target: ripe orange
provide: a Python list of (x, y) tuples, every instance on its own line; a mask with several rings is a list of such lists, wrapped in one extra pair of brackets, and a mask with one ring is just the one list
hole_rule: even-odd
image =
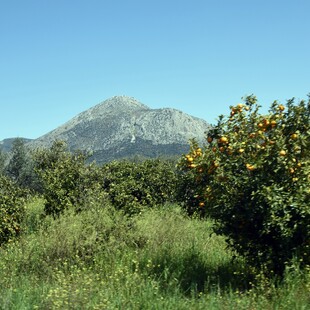
[(267, 119), (264, 119), (263, 122), (264, 126), (268, 126), (270, 123), (271, 122)]
[(270, 123), (272, 128), (274, 128), (276, 126), (277, 122), (274, 120), (273, 119)]
[(280, 111), (284, 111), (285, 109), (285, 108), (282, 104), (278, 106), (278, 108)]
[(253, 165), (247, 163), (246, 166), (246, 168), (250, 171), (252, 171), (256, 169), (257, 168)]
[(213, 140), (213, 138), (209, 136), (207, 139), (207, 140), (210, 144)]
[(220, 138), (219, 141), (219, 142), (224, 144), (228, 143), (228, 138), (224, 136)]
[(291, 135), (291, 139), (294, 140), (298, 138), (298, 135), (295, 133), (294, 133)]

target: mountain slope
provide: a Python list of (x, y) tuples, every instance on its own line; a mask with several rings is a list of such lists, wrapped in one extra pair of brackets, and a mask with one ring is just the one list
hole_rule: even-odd
[(119, 158), (137, 155), (152, 157), (163, 155), (178, 155), (188, 150), (188, 140), (195, 137), (199, 140), (203, 140), (205, 132), (209, 130), (210, 126), (207, 122), (201, 119), (193, 117), (182, 112), (171, 108), (155, 109), (151, 109), (133, 98), (122, 96), (115, 96), (81, 113), (63, 125), (28, 144), (33, 147), (49, 146), (55, 140), (65, 140), (71, 150), (88, 150), (93, 152), (93, 158), (99, 162), (103, 162)]
[[(1, 141), (0, 142), (0, 150), (4, 152), (10, 152), (14, 141), (17, 138), (7, 138), (9, 139), (5, 139)], [(24, 138), (18, 138), (21, 139), (26, 143), (28, 143), (33, 140), (31, 139)]]

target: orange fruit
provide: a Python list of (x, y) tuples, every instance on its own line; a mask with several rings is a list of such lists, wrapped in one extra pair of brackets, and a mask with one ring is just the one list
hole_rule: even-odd
[(294, 140), (298, 138), (298, 135), (295, 133), (294, 133), (289, 137), (293, 140)]
[(280, 111), (284, 111), (285, 109), (285, 108), (282, 104), (278, 106), (278, 108)]
[(224, 136), (220, 138), (219, 141), (219, 142), (224, 144), (228, 143), (228, 138)]
[(273, 119), (270, 123), (272, 128), (274, 128), (277, 124), (278, 123), (274, 120)]
[(256, 169), (257, 168), (253, 165), (247, 163), (246, 166), (246, 168), (250, 171), (252, 171)]
[(270, 123), (271, 122), (267, 119), (264, 119), (263, 122), (264, 126), (268, 126)]
[(285, 150), (281, 150), (279, 153), (280, 156), (285, 156), (286, 155), (286, 151)]

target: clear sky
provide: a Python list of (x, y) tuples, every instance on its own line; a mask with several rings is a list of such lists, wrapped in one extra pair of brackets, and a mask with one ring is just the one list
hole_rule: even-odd
[(290, 98), (305, 99), (310, 91), (310, 0), (123, 0), (0, 0), (0, 140), (11, 137), (37, 138), (67, 121), (77, 114), (115, 95), (126, 95), (134, 97), (151, 108), (172, 107), (214, 123), (218, 115), (228, 113), (229, 106), (238, 103), (243, 96), (254, 93), (266, 110), (274, 99), (283, 102)]

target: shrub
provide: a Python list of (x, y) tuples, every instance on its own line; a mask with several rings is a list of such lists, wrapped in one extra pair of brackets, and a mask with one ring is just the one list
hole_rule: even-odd
[(105, 165), (102, 169), (102, 184), (103, 188), (108, 194), (112, 203), (116, 208), (124, 210), (127, 213), (137, 213), (144, 207), (150, 207), (170, 201), (174, 199), (176, 181), (176, 177), (173, 165), (167, 161), (158, 159), (154, 160), (145, 160), (144, 162), (136, 163), (129, 161), (115, 161)]
[(86, 165), (85, 161), (87, 157), (81, 153), (75, 153), (73, 154), (68, 151), (65, 143), (61, 141), (56, 141), (49, 149), (37, 150), (34, 156), (35, 158), (36, 170), (42, 181), (43, 185), (43, 195), (46, 201), (45, 206), (45, 210), (46, 214), (50, 214), (57, 215), (66, 209), (73, 208), (77, 211), (85, 207), (86, 203), (91, 203), (91, 196), (94, 195), (93, 199), (99, 199), (101, 194), (94, 194), (96, 187), (96, 170), (94, 165)]
[(43, 186), (43, 195), (46, 201), (45, 210), (47, 214), (57, 215), (66, 209), (73, 208), (78, 211), (99, 200), (109, 200), (113, 206), (127, 213), (135, 213), (140, 211), (142, 207), (151, 206), (173, 200), (173, 196), (175, 191), (176, 177), (173, 165), (169, 161), (157, 160), (146, 160), (139, 163), (135, 163), (131, 161), (115, 161), (100, 167), (93, 164), (85, 164), (86, 156), (80, 153), (73, 154), (67, 151), (65, 143), (57, 140), (50, 149), (38, 150), (35, 155), (36, 169), (42, 180)]
[(231, 112), (229, 117), (220, 116), (218, 124), (208, 133), (206, 145), (201, 148), (192, 140), (190, 153), (182, 157), (179, 165), (183, 182), (181, 185), (186, 189), (181, 197), (190, 213), (196, 211), (203, 215), (207, 215), (216, 220), (216, 231), (227, 236), (227, 240), (232, 247), (247, 258), (252, 265), (269, 268), (279, 274), (283, 273), (286, 264), (295, 255), (306, 264), (310, 264), (310, 201), (309, 182), (310, 132), (309, 125), (310, 99), (306, 102), (302, 100), (298, 104), (294, 105), (294, 99), (288, 101), (286, 107), (274, 101), (267, 115), (261, 115), (255, 96), (250, 96), (245, 99), (245, 104), (239, 104), (231, 107)]
[(20, 229), (22, 220), (25, 212), (24, 207), (24, 201), (26, 196), (26, 192), (17, 187), (13, 182), (6, 177), (2, 175), (0, 175), (0, 232), (0, 246), (16, 236), (20, 233)]

